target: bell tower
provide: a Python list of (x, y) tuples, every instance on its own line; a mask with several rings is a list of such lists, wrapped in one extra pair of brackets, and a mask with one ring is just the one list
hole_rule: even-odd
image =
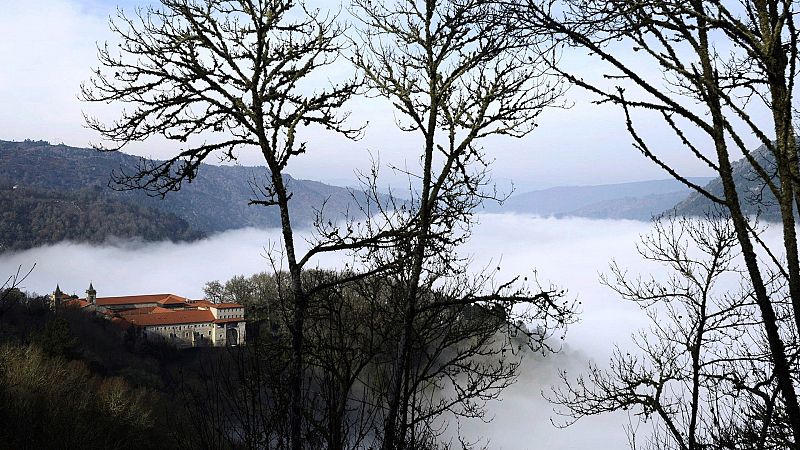
[(90, 282), (89, 288), (86, 291), (86, 301), (93, 305), (96, 303), (96, 291), (94, 288), (92, 283)]
[(60, 307), (62, 298), (64, 294), (61, 290), (59, 285), (57, 284), (55, 291), (51, 294), (50, 299), (50, 309), (54, 310), (59, 307)]

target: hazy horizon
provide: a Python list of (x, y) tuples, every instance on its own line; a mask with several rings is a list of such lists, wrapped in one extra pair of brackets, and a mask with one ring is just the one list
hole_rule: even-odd
[[(515, 187), (512, 194), (519, 194), (534, 191), (546, 190), (555, 188), (592, 187), (665, 181), (672, 181), (679, 182), (665, 173), (661, 174), (655, 173), (656, 178), (650, 178), (634, 177), (606, 183), (595, 183), (590, 180), (583, 184), (559, 184), (555, 182), (551, 185), (544, 185), (523, 190)], [(311, 178), (302, 178), (296, 177), (291, 172), (287, 172), (288, 175), (300, 180), (317, 181), (334, 186), (345, 187), (360, 187), (357, 179), (336, 178), (324, 177), (319, 179)], [(237, 162), (223, 162), (213, 159), (202, 163), (217, 166), (224, 166), (235, 165), (243, 167), (262, 168), (266, 168), (265, 163), (256, 160), (249, 164), (244, 164)], [(52, 142), (45, 139), (30, 138), (26, 138), (15, 140), (8, 140), (0, 136), (0, 141), (17, 142), (24, 142), (25, 140), (46, 142), (50, 145), (64, 145), (68, 147), (79, 148), (89, 148), (88, 146), (74, 145), (62, 142)], [(514, 181), (509, 179), (497, 179), (491, 178), (499, 184), (508, 184), (504, 182)], [(689, 177), (694, 179), (707, 178), (713, 180), (714, 176), (705, 176)], [(136, 153), (125, 151), (119, 152), (132, 156), (142, 156)]]

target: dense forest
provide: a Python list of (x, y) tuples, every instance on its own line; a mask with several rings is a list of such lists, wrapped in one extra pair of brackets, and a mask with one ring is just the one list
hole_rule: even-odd
[[(749, 152), (748, 156), (734, 162), (732, 168), (733, 180), (738, 194), (742, 201), (742, 211), (749, 215), (770, 222), (778, 222), (782, 220), (780, 207), (773, 191), (770, 187), (770, 183), (779, 183), (779, 178), (777, 174), (775, 155), (765, 145)], [(689, 197), (676, 205), (674, 209), (677, 214), (689, 216), (701, 216), (716, 209), (713, 201), (709, 197), (698, 192), (693, 192)], [(723, 195), (724, 189), (723, 182), (718, 176), (703, 187), (708, 192), (718, 196)], [(762, 179), (758, 171), (766, 171), (769, 175), (769, 182)]]
[[(240, 302), (245, 305), (249, 338), (246, 346), (218, 348), (203, 347), (177, 350), (165, 344), (136, 340), (132, 331), (94, 314), (70, 307), (51, 309), (48, 297), (25, 293), (15, 288), (0, 290), (0, 417), (5, 425), (0, 432), (1, 448), (50, 448), (57, 447), (94, 449), (177, 448), (247, 448), (246, 443), (272, 436), (279, 441), (288, 424), (277, 418), (288, 405), (281, 383), (290, 357), (291, 304), (280, 294), (288, 275), (263, 273), (248, 277), (238, 276), (223, 283), (212, 281), (205, 286), (206, 297), (215, 302)], [(343, 289), (327, 289), (309, 308), (307, 357), (312, 365), (305, 397), (318, 408), (317, 430), (306, 437), (320, 443), (338, 440), (341, 444), (368, 439), (371, 427), (361, 414), (373, 415), (391, 371), (391, 342), (397, 338), (398, 316), (386, 300), (397, 288), (379, 277), (354, 283)], [(454, 305), (431, 310), (418, 318), (421, 331), (417, 381), (442, 399), (433, 405), (445, 412), (462, 393), (449, 391), (454, 385), (480, 392), (474, 400), (493, 397), (494, 385), (475, 387), (455, 381), (473, 364), (497, 370), (495, 383), (509, 383), (521, 353), (510, 359), (504, 354), (527, 346), (524, 329), (503, 320), (504, 315), (477, 305)], [(332, 272), (312, 271), (304, 275), (309, 282), (322, 284), (338, 275)], [(273, 406), (265, 411), (256, 407), (261, 401)], [(348, 395), (353, 389), (363, 392), (358, 398)], [(263, 385), (253, 386), (255, 375)]]
[[(3, 211), (0, 226), (0, 251), (25, 249), (65, 241), (99, 244), (115, 239), (191, 241), (216, 232), (246, 227), (275, 227), (280, 225), (276, 210), (248, 204), (250, 198), (256, 196), (250, 183), (257, 168), (209, 166), (198, 180), (186, 185), (179, 192), (161, 199), (138, 192), (114, 191), (112, 175), (115, 171), (132, 170), (138, 158), (120, 153), (105, 153), (36, 141), (14, 142), (0, 141), (0, 205)], [(701, 216), (715, 210), (714, 203), (705, 196), (687, 190), (677, 190), (682, 184), (675, 182), (667, 187), (652, 188), (644, 183), (615, 186), (560, 188), (515, 195), (501, 205), (491, 201), (486, 204), (488, 211), (528, 213), (546, 215), (646, 220), (672, 210), (681, 215)], [(325, 217), (341, 219), (346, 211), (356, 211), (366, 203), (364, 191), (354, 192), (316, 182), (289, 178), (295, 204), (292, 215), (298, 226), (311, 226), (317, 218), (317, 210), (325, 206)], [(734, 167), (736, 187), (745, 201), (745, 212), (767, 221), (780, 221), (780, 211), (772, 193), (757, 178), (752, 165), (743, 157)], [(718, 179), (691, 178), (712, 192), (721, 193), (723, 183)], [(752, 153), (766, 168), (775, 164), (770, 153), (763, 147)]]
[(185, 414), (173, 405), (177, 390), (173, 388), (179, 381), (182, 366), (189, 374), (196, 373), (197, 365), (191, 367), (185, 362), (194, 359), (198, 355), (180, 354), (168, 348), (135, 347), (121, 329), (106, 320), (74, 310), (51, 311), (47, 297), (24, 293), (12, 288), (0, 291), (0, 396), (2, 403), (0, 413), (4, 426), (0, 428), (0, 448), (15, 448), (158, 449), (184, 434)]
[(92, 187), (71, 191), (49, 190), (32, 187), (21, 187), (17, 185), (0, 185), (0, 251), (18, 250), (66, 241), (101, 244), (113, 238), (132, 239), (142, 239), (147, 241), (170, 240), (193, 240), (204, 235), (191, 229), (186, 221), (170, 213), (147, 208), (111, 197), (99, 187)]
[[(0, 225), (0, 250), (15, 250), (67, 240), (82, 242), (99, 243), (111, 238), (138, 238), (149, 241), (160, 240), (189, 240), (227, 230), (248, 227), (277, 227), (280, 223), (277, 210), (257, 205), (247, 206), (267, 174), (264, 167), (221, 166), (203, 165), (203, 172), (191, 183), (186, 183), (178, 193), (162, 198), (139, 191), (126, 191), (114, 182), (114, 174), (133, 172), (144, 161), (140, 158), (120, 153), (50, 144), (46, 142), (29, 140), (22, 142), (0, 141), (0, 184), (3, 206), (3, 221)], [(366, 194), (317, 182), (290, 179), (295, 207), (291, 217), (301, 227), (311, 226), (323, 208), (325, 216), (336, 220), (346, 211), (357, 211), (359, 202)]]

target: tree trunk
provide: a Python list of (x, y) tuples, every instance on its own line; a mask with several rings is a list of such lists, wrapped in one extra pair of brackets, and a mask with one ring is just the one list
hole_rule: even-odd
[[(397, 421), (402, 395), (403, 378), (410, 361), (410, 352), (414, 321), (416, 314), (416, 304), (431, 224), (431, 214), (436, 198), (431, 198), (432, 184), (432, 161), (435, 148), (434, 138), (437, 124), (438, 110), (436, 83), (438, 72), (432, 53), (433, 44), (428, 33), (426, 41), (429, 58), (428, 76), (431, 84), (428, 94), (430, 109), (425, 135), (424, 161), (419, 223), (416, 234), (416, 241), (412, 251), (412, 272), (408, 283), (402, 332), (398, 346), (397, 359), (394, 364), (389, 396), (389, 410), (387, 416), (382, 450), (394, 450), (397, 446)], [(426, 2), (428, 25), (430, 25), (434, 2), (429, 0)]]
[(725, 122), (722, 111), (720, 98), (717, 88), (716, 74), (711, 63), (709, 42), (702, 3), (694, 0), (693, 4), (698, 13), (698, 30), (700, 41), (698, 55), (701, 61), (707, 101), (712, 117), (714, 134), (713, 138), (719, 165), (719, 172), (723, 185), (726, 202), (742, 252), (755, 295), (756, 302), (760, 310), (778, 385), (781, 391), (795, 442), (795, 449), (800, 443), (800, 407), (793, 384), (791, 369), (786, 353), (786, 349), (779, 332), (778, 321), (758, 265), (758, 260), (750, 235), (747, 219), (742, 211), (739, 197), (735, 187), (732, 168), (725, 138)]
[(301, 268), (297, 264), (293, 239), (293, 233), (290, 221), (288, 203), (289, 199), (281, 173), (272, 170), (272, 180), (279, 206), (282, 226), (282, 232), (290, 276), (293, 307), (293, 314), (291, 332), (291, 359), (289, 377), (289, 418), (291, 450), (302, 450), (303, 446), (302, 432), (303, 412), (302, 392), (303, 388), (303, 368), (304, 330), (308, 301), (307, 296), (303, 289)]

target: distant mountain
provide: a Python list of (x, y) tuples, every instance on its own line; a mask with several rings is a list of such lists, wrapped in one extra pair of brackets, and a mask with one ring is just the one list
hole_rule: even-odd
[[(266, 167), (221, 166), (203, 165), (192, 183), (184, 183), (180, 191), (169, 193), (164, 199), (150, 197), (141, 191), (117, 192), (108, 187), (112, 170), (132, 172), (140, 161), (139, 157), (117, 152), (107, 153), (38, 141), (10, 142), (0, 140), (0, 187), (6, 186), (0, 193), (5, 211), (14, 210), (13, 217), (4, 215), (0, 235), (0, 250), (23, 248), (66, 239), (97, 242), (108, 236), (139, 237), (148, 240), (169, 238), (177, 240), (191, 239), (217, 232), (244, 227), (275, 227), (280, 225), (278, 207), (247, 206), (253, 196), (251, 184), (253, 180), (264, 183), (268, 175)], [(354, 210), (354, 198), (364, 197), (362, 193), (313, 181), (295, 179), (287, 175), (287, 185), (291, 193), (292, 223), (300, 228), (311, 225), (316, 212), (324, 203), (326, 216), (337, 219), (343, 211)], [(61, 223), (64, 230), (59, 231), (46, 224)]]
[[(762, 220), (770, 222), (780, 222), (781, 218), (776, 198), (760, 179), (747, 159), (743, 158), (732, 164), (734, 182), (741, 201), (744, 213), (751, 216), (757, 216)], [(676, 205), (675, 212), (682, 215), (698, 216), (715, 211), (715, 206), (711, 201), (697, 192), (693, 192), (688, 198)], [(764, 145), (752, 153), (757, 162), (769, 172), (774, 173), (776, 169), (774, 157)], [(705, 185), (705, 189), (710, 193), (723, 197), (724, 190), (720, 178), (714, 178)]]
[[(487, 206), (488, 211), (501, 212), (509, 212), (560, 217), (583, 217), (599, 219), (618, 219), (647, 220), (672, 208), (690, 195), (691, 190), (680, 182), (673, 179), (588, 186), (573, 186), (557, 187), (512, 195), (503, 205)], [(709, 181), (711, 177), (696, 177), (690, 179), (696, 183), (703, 184)]]

